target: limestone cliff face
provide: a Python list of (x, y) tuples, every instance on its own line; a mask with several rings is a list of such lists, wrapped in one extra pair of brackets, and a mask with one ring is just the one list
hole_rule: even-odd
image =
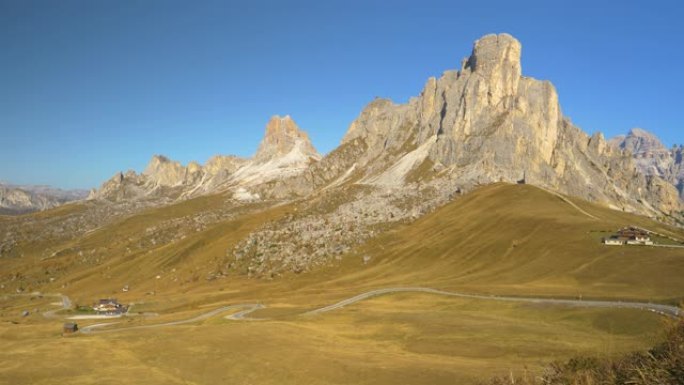
[(289, 115), (284, 116), (286, 117), (275, 116), (270, 119), (266, 127), (265, 135), (254, 157), (254, 161), (264, 163), (274, 159), (285, 157), (295, 152), (294, 156), (298, 156), (304, 159), (308, 157), (318, 160), (320, 156), (311, 143), (307, 134), (299, 128)]
[(430, 161), (462, 167), (477, 166), (485, 176), (498, 165), (505, 165), (510, 171), (505, 179), (512, 180), (523, 175), (530, 167), (541, 173), (540, 163), (550, 164), (559, 136), (559, 131), (563, 121), (555, 89), (550, 83), (522, 77), (520, 64), (521, 44), (509, 35), (487, 35), (476, 42), (471, 56), (465, 60), (460, 71), (446, 71), (440, 79), (429, 78), (420, 96), (403, 105), (397, 105), (385, 100), (377, 100), (370, 104), (352, 124), (342, 143), (358, 138), (363, 139), (371, 150), (368, 157), (376, 157), (383, 152), (396, 152), (403, 148), (413, 148), (429, 141), (435, 141), (428, 152)]
[(683, 146), (677, 146), (667, 149), (657, 137), (651, 133), (639, 128), (634, 128), (626, 135), (621, 135), (611, 139), (609, 143), (613, 148), (626, 153), (632, 156), (639, 172), (645, 176), (650, 178), (655, 176), (663, 179), (676, 187), (680, 197), (684, 201), (684, 177)]
[(351, 184), (381, 187), (404, 192), (428, 181), (437, 181), (430, 186), (437, 190), (502, 181), (515, 182), (522, 180), (546, 188), (606, 204), (616, 208), (655, 216), (680, 213), (684, 207), (673, 184), (684, 188), (684, 180), (670, 175), (681, 175), (682, 150), (667, 156), (680, 158), (680, 162), (657, 164), (650, 172), (643, 172), (643, 162), (629, 153), (657, 147), (656, 141), (643, 135), (630, 139), (620, 148), (606, 141), (601, 133), (590, 136), (574, 125), (562, 113), (557, 92), (552, 83), (523, 76), (521, 65), (522, 45), (509, 34), (486, 35), (476, 42), (470, 55), (462, 61), (459, 69), (446, 71), (438, 78), (428, 79), (421, 93), (403, 105), (384, 99), (373, 100), (351, 124), (339, 147), (323, 158), (314, 149), (308, 137), (289, 116), (272, 118), (267, 124), (265, 135), (254, 158), (214, 157), (204, 166), (193, 164), (186, 167), (162, 157), (155, 157), (143, 174), (116, 176), (94, 196), (167, 195), (175, 191), (180, 198), (227, 190), (236, 191), (235, 197), (264, 197), (283, 198), (308, 195), (323, 190)]
[(631, 158), (608, 146), (602, 135), (589, 136), (562, 115), (556, 90), (550, 82), (521, 76), (521, 44), (508, 34), (486, 36), (475, 42), (471, 56), (463, 60), (460, 71), (447, 71), (439, 78), (429, 78), (420, 96), (400, 105), (379, 98), (369, 104), (351, 125), (342, 143), (347, 146), (355, 140), (368, 148), (354, 164), (366, 171), (361, 183), (398, 186), (406, 182), (407, 176), (422, 164), (431, 164), (433, 170), (468, 185), (504, 181), (515, 182), (525, 177), (527, 182), (595, 201), (603, 202), (617, 208), (650, 214), (679, 212), (681, 203), (672, 197), (675, 192), (657, 176), (651, 175), (647, 178), (637, 172), (637, 166)]
[[(151, 182), (160, 186), (175, 186), (183, 184), (188, 176), (192, 171), (178, 163), (180, 162), (173, 161), (161, 155), (154, 155), (145, 170), (143, 171), (143, 175)], [(193, 164), (196, 165), (190, 168), (196, 172), (197, 171), (196, 163)]]
[(238, 170), (239, 168), (243, 166), (246, 161), (245, 159), (231, 155), (227, 156), (218, 155), (209, 159), (202, 169), (207, 173), (211, 175), (216, 175), (222, 172), (226, 172), (227, 174), (231, 174)]

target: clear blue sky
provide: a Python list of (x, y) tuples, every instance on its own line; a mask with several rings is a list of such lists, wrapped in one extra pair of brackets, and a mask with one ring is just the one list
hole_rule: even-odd
[(564, 113), (587, 132), (602, 131), (609, 137), (639, 126), (656, 133), (667, 145), (684, 142), (682, 116), (684, 97), (684, 10), (679, 1), (313, 1), (307, 2), (265, 1), (83, 0), (0, 0), (0, 181), (86, 188), (97, 186), (120, 170), (142, 170), (153, 154), (160, 153), (185, 163), (193, 159), (204, 163), (213, 154), (251, 155), (255, 151), (269, 116), (289, 113), (311, 136), (315, 146), (324, 154), (335, 147), (361, 109), (377, 95), (402, 102), (419, 93), (428, 77), (459, 67), (461, 59), (470, 53), (473, 41), (486, 33), (509, 32), (523, 43), (523, 73), (532, 77), (551, 80), (558, 89)]

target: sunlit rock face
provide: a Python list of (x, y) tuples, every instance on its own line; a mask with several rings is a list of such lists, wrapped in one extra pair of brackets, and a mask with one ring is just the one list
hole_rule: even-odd
[(369, 104), (350, 126), (341, 144), (367, 147), (359, 157), (346, 163), (367, 171), (362, 181), (369, 183), (401, 185), (412, 170), (428, 161), (440, 175), (460, 180), (464, 186), (501, 181), (515, 182), (521, 180), (554, 190), (610, 205), (615, 208), (655, 215), (659, 211), (670, 213), (681, 209), (676, 190), (661, 182), (658, 173), (643, 174), (638, 172), (638, 165), (631, 158), (607, 143), (601, 134), (589, 136), (563, 116), (555, 87), (549, 82), (523, 76), (520, 61), (522, 50), (521, 44), (509, 34), (486, 35), (477, 41), (470, 56), (464, 59), (460, 69), (446, 71), (441, 77), (428, 79), (421, 94), (405, 104), (396, 104), (386, 99), (377, 99)]
[(290, 178), (302, 172), (312, 163), (318, 161), (321, 157), (311, 143), (307, 134), (299, 128), (291, 117), (273, 116), (266, 126), (265, 135), (255, 156), (251, 160), (229, 155), (218, 155), (211, 158), (203, 165), (192, 161), (185, 166), (162, 155), (154, 155), (143, 172), (139, 174), (132, 171), (118, 173), (98, 189), (91, 192), (89, 198), (95, 200), (119, 201), (145, 199), (166, 198), (174, 200), (223, 191), (234, 190), (236, 199), (241, 200), (246, 196), (255, 201), (259, 194), (250, 190), (259, 190), (261, 185), (271, 181)]
[(625, 135), (616, 136), (609, 141), (610, 145), (619, 150), (630, 153), (634, 159), (637, 167), (641, 173), (647, 176), (657, 176), (667, 181), (675, 186), (679, 192), (680, 199), (684, 199), (684, 166), (683, 155), (684, 147), (680, 145), (675, 145), (671, 149), (667, 149), (655, 135), (645, 130), (638, 128), (633, 128)]
[[(253, 159), (243, 159), (231, 156), (216, 156), (203, 165), (193, 164), (186, 166), (157, 155), (142, 174), (118, 174), (91, 197), (120, 200), (138, 196), (170, 196), (184, 198), (222, 191), (233, 191), (233, 197), (249, 199), (303, 197), (321, 190), (353, 184), (393, 190), (395, 194), (403, 194), (429, 182), (432, 189), (447, 197), (453, 189), (502, 181), (515, 183), (521, 181), (608, 205), (614, 208), (655, 216), (682, 212), (682, 203), (679, 197), (684, 181), (681, 177), (681, 152), (663, 150), (657, 139), (637, 130), (624, 139), (626, 143), (616, 145), (614, 140), (609, 142), (599, 133), (590, 136), (563, 116), (557, 92), (552, 83), (523, 76), (521, 64), (522, 44), (508, 34), (492, 34), (475, 41), (471, 54), (462, 60), (458, 69), (445, 71), (440, 77), (429, 78), (420, 94), (401, 105), (381, 97), (369, 103), (350, 125), (339, 147), (323, 157), (318, 154), (304, 131), (288, 116), (275, 116), (267, 123), (264, 137)], [(647, 162), (633, 153), (646, 153)]]

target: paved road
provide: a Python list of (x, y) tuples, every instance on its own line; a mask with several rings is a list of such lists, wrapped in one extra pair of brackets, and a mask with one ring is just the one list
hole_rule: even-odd
[(53, 310), (46, 311), (42, 313), (45, 318), (57, 318), (55, 313), (62, 310), (66, 310), (71, 309), (72, 303), (69, 297), (58, 293), (54, 294), (46, 294), (38, 292), (33, 292), (31, 293), (7, 294), (6, 293), (5, 297), (20, 297), (24, 296), (35, 297), (55, 297), (60, 299), (61, 303), (61, 307)]
[[(425, 293), (471, 299), (526, 303), (589, 308), (605, 308), (609, 309), (622, 308), (649, 311), (668, 317), (677, 318), (682, 315), (681, 309), (673, 306), (639, 302), (580, 300), (501, 296), (468, 294), (421, 287), (399, 287), (395, 288), (386, 288), (369, 291), (327, 306), (309, 311), (302, 314), (304, 317), (333, 311), (358, 302), (378, 296), (387, 294), (411, 292)], [(237, 309), (245, 309), (224, 317), (226, 319), (239, 321), (252, 320), (267, 320), (263, 318), (250, 318), (245, 316), (266, 306), (259, 304), (236, 304), (222, 307), (189, 319), (156, 324), (107, 329), (102, 329), (108, 326), (117, 324), (119, 322), (97, 324), (81, 328), (81, 333), (98, 333), (140, 329), (147, 329), (192, 323), (210, 318), (224, 312)]]
[(416, 287), (400, 287), (398, 288), (392, 288), (378, 289), (363, 293), (328, 306), (306, 312), (305, 315), (314, 315), (336, 310), (348, 305), (381, 295), (394, 293), (407, 292), (418, 292), (481, 300), (487, 300), (541, 304), (581, 307), (598, 308), (625, 308), (649, 311), (666, 316), (675, 318), (681, 316), (681, 310), (677, 307), (665, 305), (639, 302), (606, 301), (586, 300), (555, 299), (543, 298), (495, 296), (468, 294), (438, 290), (430, 288)]
[(47, 297), (55, 297), (60, 298), (62, 304), (62, 308), (55, 309), (48, 311), (44, 312), (43, 315), (46, 318), (58, 318), (56, 312), (63, 310), (67, 310), (71, 309), (72, 303), (68, 296), (57, 293), (58, 294), (42, 294), (42, 296)]
[(245, 316), (259, 309), (265, 308), (265, 306), (261, 304), (245, 304), (244, 306), (249, 307), (245, 310), (223, 317), (226, 319), (239, 321), (240, 320), (265, 320), (261, 318), (257, 318), (245, 317)]
[(68, 317), (65, 319), (72, 320), (94, 320), (101, 319), (99, 320), (106, 319), (116, 319), (120, 318), (125, 315), (123, 314), (110, 315), (102, 314), (84, 314), (80, 315), (76, 315)]
[(224, 306), (189, 319), (168, 322), (164, 323), (145, 325), (141, 325), (126, 327), (111, 329), (101, 329), (108, 326), (120, 323), (118, 322), (114, 322), (91, 325), (80, 328), (81, 332), (86, 334), (93, 333), (101, 333), (128, 330), (147, 329), (192, 323), (207, 319), (227, 311), (248, 307), (250, 308), (226, 317), (227, 319), (242, 320), (246, 320), (245, 315), (265, 306), (258, 304), (239, 304), (235, 305)]
[(671, 248), (684, 248), (684, 245), (672, 245), (658, 244), (654, 244), (652, 245), (648, 245), (654, 247)]

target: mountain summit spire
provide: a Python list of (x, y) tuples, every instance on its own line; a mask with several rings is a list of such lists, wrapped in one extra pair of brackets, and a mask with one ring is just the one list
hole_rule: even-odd
[(307, 134), (299, 128), (292, 118), (288, 115), (283, 117), (275, 115), (271, 118), (266, 126), (265, 135), (255, 155), (254, 159), (259, 162), (264, 162), (276, 158), (284, 156), (296, 150), (307, 156), (317, 159), (321, 157), (311, 143)]

